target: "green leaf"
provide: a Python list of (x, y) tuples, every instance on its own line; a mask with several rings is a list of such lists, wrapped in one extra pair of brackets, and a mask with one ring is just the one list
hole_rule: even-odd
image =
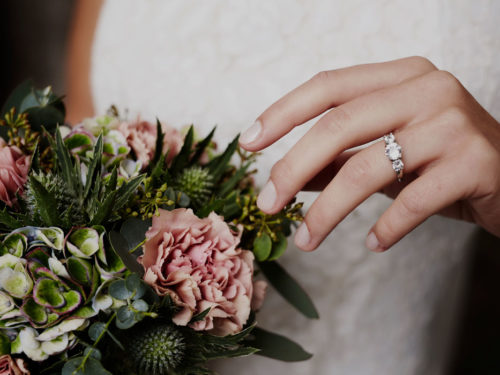
[(253, 251), (258, 262), (262, 262), (266, 260), (270, 256), (272, 247), (272, 241), (270, 237), (267, 233), (263, 232), (260, 236), (255, 237), (253, 244)]
[(128, 218), (122, 225), (120, 229), (120, 233), (126, 240), (128, 244), (129, 251), (138, 247), (140, 243), (145, 240), (145, 235), (148, 230), (152, 224), (152, 220), (143, 220), (136, 218)]
[(233, 176), (229, 179), (220, 185), (220, 186), (217, 192), (217, 195), (222, 196), (222, 197), (231, 192), (235, 186), (239, 183), (244, 176), (248, 168), (251, 164), (251, 162), (247, 162), (244, 166), (237, 170)]
[(133, 273), (131, 273), (126, 279), (125, 281), (127, 289), (134, 293), (133, 299), (138, 299), (142, 297), (146, 292), (146, 287), (144, 283), (142, 281), (137, 274)]
[[(33, 80), (26, 80), (16, 87), (9, 96), (2, 107), (1, 114), (1, 119), (9, 112), (11, 108), (15, 108), (19, 113), (21, 106), (21, 104), (26, 97), (32, 93), (33, 87)], [(1, 129), (4, 127), (0, 127), (0, 131)]]
[(252, 347), (245, 346), (234, 349), (231, 349), (218, 351), (214, 353), (209, 353), (205, 355), (206, 359), (208, 360), (221, 359), (238, 357), (251, 355), (259, 352), (260, 349)]
[(117, 314), (116, 316), (118, 320), (122, 321), (126, 321), (134, 318), (134, 313), (127, 304), (126, 306), (122, 306), (117, 310)]
[(194, 323), (203, 320), (206, 316), (211, 310), (211, 306), (200, 313), (192, 317), (192, 318), (189, 323)]
[(95, 322), (89, 327), (88, 334), (91, 340), (95, 342), (104, 331), (106, 331), (106, 324), (102, 322)]
[(116, 208), (116, 197), (119, 191), (115, 190), (109, 194), (101, 205), (99, 205), (97, 212), (92, 216), (90, 224), (91, 226), (100, 224), (104, 222)]
[(277, 233), (278, 240), (277, 242), (273, 242), (270, 256), (267, 259), (267, 261), (271, 261), (276, 260), (281, 257), (284, 253), (286, 251), (288, 242), (286, 237), (283, 233), (279, 232), (280, 233)]
[(8, 336), (3, 333), (3, 331), (0, 331), (0, 355), (10, 354), (11, 350), (11, 344), (9, 339)]
[(316, 319), (320, 317), (311, 299), (301, 287), (277, 262), (273, 261), (274, 262), (263, 262), (259, 263), (259, 266), (265, 276), (273, 287), (293, 306), (305, 316), (311, 319)]
[(212, 139), (216, 129), (216, 127), (214, 127), (210, 133), (201, 141), (197, 143), (195, 148), (195, 152), (189, 163), (191, 165), (192, 165), (198, 162), (206, 148), (210, 143)]
[(132, 307), (139, 311), (143, 312), (147, 312), (149, 310), (149, 306), (148, 305), (145, 301), (141, 299), (137, 299), (132, 303)]
[(130, 180), (126, 183), (121, 186), (117, 191), (117, 198), (113, 210), (116, 211), (120, 209), (124, 205), (127, 203), (130, 197), (136, 190), (143, 180), (145, 176), (141, 175)]
[(171, 166), (169, 170), (171, 174), (175, 176), (179, 172), (187, 166), (188, 166), (189, 156), (191, 155), (194, 136), (194, 129), (192, 125), (191, 125), (184, 139), (184, 143), (180, 151), (172, 161)]
[(283, 336), (259, 328), (255, 328), (252, 332), (252, 338), (247, 338), (246, 341), (252, 346), (261, 350), (256, 354), (287, 362), (291, 362), (302, 361), (310, 359), (312, 355), (304, 350), (300, 345)]
[(95, 144), (94, 149), (92, 160), (89, 166), (83, 195), (83, 199), (86, 199), (90, 191), (90, 189), (94, 184), (95, 178), (97, 178), (100, 174), (102, 158), (103, 148), (103, 143), (102, 134), (100, 134)]
[(139, 264), (134, 256), (130, 254), (128, 244), (126, 239), (119, 233), (115, 231), (111, 231), (109, 235), (109, 240), (112, 247), (115, 252), (121, 259), (125, 265), (129, 270), (138, 274), (142, 277), (144, 273), (143, 267)]
[(68, 360), (65, 364), (62, 370), (61, 375), (112, 375), (109, 371), (105, 370), (100, 362), (91, 356), (87, 358), (86, 362), (83, 365), (83, 361), (85, 357), (81, 356)]
[(34, 323), (35, 325), (40, 326), (46, 324), (48, 320), (48, 316), (45, 308), (37, 304), (33, 298), (27, 298), (21, 307), (21, 312), (28, 317), (30, 321)]
[(161, 124), (158, 118), (156, 119), (157, 131), (157, 135), (155, 147), (155, 152), (151, 162), (151, 165), (156, 165), (157, 163), (160, 159), (163, 154), (163, 150), (164, 136), (165, 136), (162, 130)]
[(37, 179), (31, 176), (29, 178), (33, 193), (38, 206), (40, 215), (44, 225), (49, 226), (57, 226), (59, 223), (59, 217), (58, 212), (53, 208), (57, 207), (57, 202), (55, 198), (49, 193)]
[(207, 165), (208, 169), (216, 182), (222, 176), (225, 171), (228, 164), (232, 156), (238, 147), (239, 134), (227, 147), (223, 154), (215, 158), (209, 163)]
[(117, 299), (120, 300), (125, 300), (131, 298), (133, 294), (133, 292), (128, 289), (124, 280), (120, 279), (112, 282), (109, 287), (109, 293), (112, 297)]
[(56, 143), (55, 148), (57, 159), (57, 161), (61, 169), (63, 179), (68, 187), (72, 192), (76, 192), (75, 183), (81, 180), (80, 176), (76, 176), (73, 170), (73, 164), (71, 160), (71, 156), (62, 138), (59, 128), (56, 128), (55, 139)]
[(0, 210), (0, 224), (2, 224), (8, 228), (10, 229), (14, 229), (18, 228), (22, 226), (22, 224), (17, 221), (7, 210), (5, 207), (3, 210)]
[(102, 357), (102, 355), (99, 349), (92, 347), (86, 347), (84, 351), (84, 356), (88, 355), (92, 358), (96, 359), (96, 360), (100, 361)]

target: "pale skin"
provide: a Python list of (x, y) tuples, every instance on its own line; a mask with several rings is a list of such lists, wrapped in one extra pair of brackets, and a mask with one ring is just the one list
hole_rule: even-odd
[[(439, 70), (427, 59), (419, 56), (375, 64), (362, 65), (336, 70), (321, 72), (274, 103), (259, 116), (256, 123), (241, 135), (240, 146), (250, 151), (259, 151), (272, 144), (294, 128), (318, 116), (323, 115), (313, 126), (272, 168), (269, 180), (259, 195), (258, 205), (266, 213), (276, 213), (300, 190), (317, 190), (322, 191), (309, 209), (295, 236), (296, 246), (307, 251), (314, 250), (339, 223), (362, 202), (374, 193), (382, 192), (393, 198), (393, 202), (372, 227), (366, 239), (366, 245), (370, 250), (381, 252), (388, 249), (430, 216), (436, 214), (477, 223), (496, 236), (500, 236), (500, 125), (472, 96), (451, 73)], [(405, 167), (403, 181), (399, 182), (384, 151), (385, 143), (380, 141), (356, 151), (348, 150), (381, 137), (391, 131), (402, 148)]]
[[(422, 57), (410, 57), (403, 59), (321, 72), (274, 103), (258, 117), (256, 123), (240, 137), (240, 146), (250, 151), (259, 151), (269, 146), (296, 127), (320, 115), (320, 119), (272, 168), (269, 180), (259, 195), (258, 204), (263, 212), (276, 213), (301, 190), (321, 191), (305, 215), (305, 219), (295, 234), (295, 245), (306, 251), (313, 251), (339, 223), (362, 202), (374, 193), (382, 192), (395, 200), (368, 232), (365, 245), (371, 250), (379, 252), (387, 250), (430, 216), (437, 214), (476, 223), (495, 235), (500, 237), (500, 125), (473, 97), (451, 73), (439, 70), (428, 60)], [(88, 81), (90, 47), (101, 0), (80, 1), (77, 6), (70, 41), (68, 73), (68, 119), (73, 122), (94, 114)], [(402, 159), (405, 165), (403, 179), (399, 183), (384, 150), (384, 141), (379, 141), (355, 151), (349, 150), (375, 140), (392, 131), (403, 150)]]

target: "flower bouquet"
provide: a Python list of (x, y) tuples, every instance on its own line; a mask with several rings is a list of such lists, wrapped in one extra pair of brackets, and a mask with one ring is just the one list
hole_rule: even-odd
[(257, 155), (239, 150), (237, 137), (220, 153), (212, 139), (214, 131), (199, 140), (192, 126), (183, 133), (158, 122), (126, 121), (114, 107), (104, 116), (87, 119), (72, 128), (66, 125), (64, 103), (49, 89), (37, 90), (27, 81), (14, 91), (3, 107), (0, 134), (0, 374), (211, 374), (205, 363), (213, 359), (259, 354), (286, 361), (301, 361), (311, 356), (297, 344), (284, 337), (257, 327), (256, 314), (262, 304), (268, 282), (306, 317), (317, 318), (317, 312), (306, 294), (276, 261), (286, 250), (291, 227), (301, 218), (301, 204), (292, 202), (277, 214), (268, 215), (257, 209), (251, 166)]

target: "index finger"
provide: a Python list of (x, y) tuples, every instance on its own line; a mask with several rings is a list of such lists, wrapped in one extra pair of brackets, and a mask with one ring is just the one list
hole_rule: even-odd
[(398, 84), (406, 80), (420, 76), (437, 69), (430, 61), (422, 57), (410, 57), (387, 62), (359, 65), (341, 69), (321, 72), (290, 92), (273, 104), (260, 115), (255, 123), (241, 135), (239, 141), (242, 148), (251, 151), (258, 151), (272, 144), (290, 131), (296, 126), (300, 125), (328, 110), (362, 95), (381, 89)]

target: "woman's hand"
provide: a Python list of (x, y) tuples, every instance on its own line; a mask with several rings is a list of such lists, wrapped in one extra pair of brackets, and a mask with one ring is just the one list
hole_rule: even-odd
[[(452, 74), (439, 70), (424, 57), (411, 57), (384, 63), (356, 66), (338, 70), (321, 72), (271, 105), (240, 138), (241, 147), (251, 151), (258, 151), (270, 145), (295, 127), (321, 114), (325, 113), (309, 131), (272, 167), (270, 179), (258, 197), (258, 206), (267, 213), (276, 213), (300, 190), (323, 190), (308, 211), (295, 236), (296, 245), (307, 251), (315, 249), (340, 221), (369, 196), (377, 192), (382, 192), (396, 199), (372, 227), (366, 241), (367, 248), (376, 251), (385, 251), (430, 216), (436, 213), (477, 223), (495, 235), (500, 236), (500, 125), (471, 95)], [(389, 160), (384, 153), (385, 143), (380, 141), (354, 151), (349, 149), (370, 142), (390, 132), (394, 133), (397, 142), (401, 145), (405, 176), (399, 183)]]

